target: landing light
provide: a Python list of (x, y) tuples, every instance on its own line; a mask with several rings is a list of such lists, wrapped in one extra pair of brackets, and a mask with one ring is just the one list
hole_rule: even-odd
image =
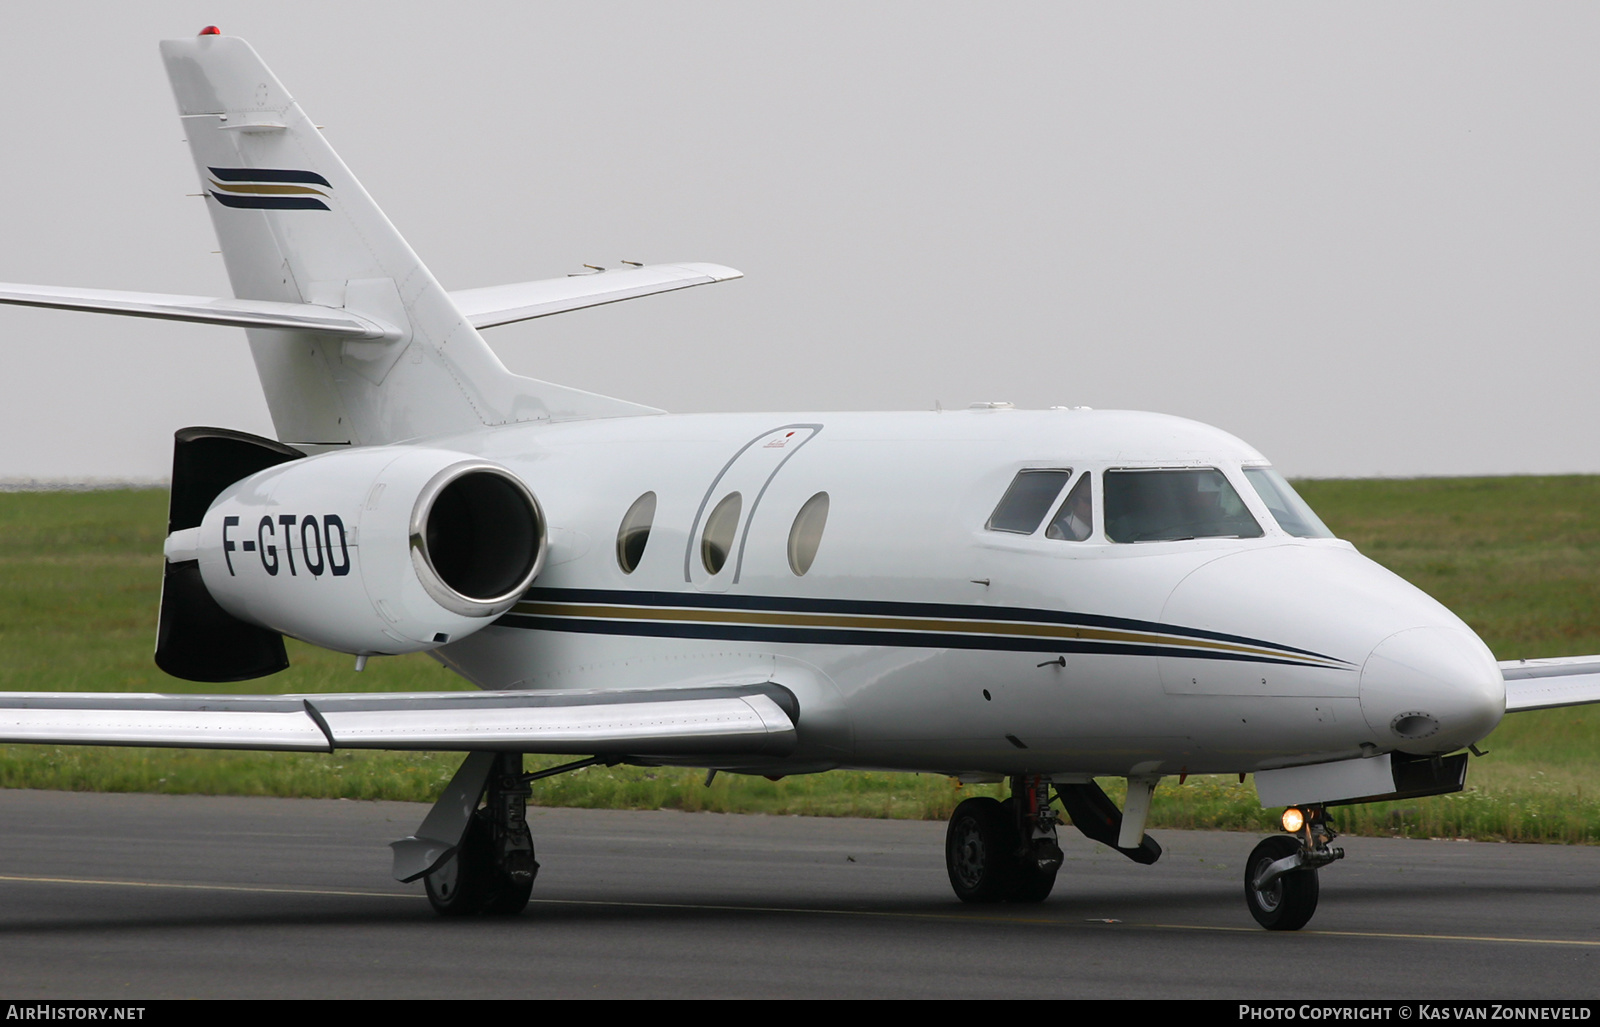
[(1284, 811), (1281, 821), (1283, 830), (1291, 834), (1298, 833), (1304, 825), (1305, 819), (1303, 812), (1296, 808), (1290, 807)]

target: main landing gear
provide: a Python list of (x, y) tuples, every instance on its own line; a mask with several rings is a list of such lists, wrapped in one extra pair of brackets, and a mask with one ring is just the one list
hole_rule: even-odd
[(959, 804), (948, 823), (946, 843), (947, 870), (952, 887), (961, 901), (978, 903), (1003, 902), (1040, 903), (1049, 896), (1063, 858), (1057, 839), (1058, 817), (1050, 805), (1050, 780), (1037, 775), (1013, 777), (1011, 796), (1002, 802), (986, 796), (968, 799)]
[(1343, 857), (1343, 849), (1329, 844), (1337, 834), (1327, 820), (1325, 809), (1319, 805), (1302, 808), (1292, 807), (1285, 811), (1283, 825), (1288, 834), (1267, 838), (1257, 845), (1246, 862), (1244, 884), (1246, 903), (1254, 919), (1267, 930), (1298, 930), (1310, 920), (1316, 909), (1319, 896), (1318, 868)]
[(955, 893), (963, 902), (1043, 902), (1050, 894), (1063, 858), (1056, 833), (1061, 820), (1051, 806), (1052, 788), (1076, 828), (1091, 839), (1106, 844), (1135, 862), (1148, 865), (1160, 859), (1162, 847), (1142, 831), (1154, 779), (1142, 782), (1144, 801), (1133, 803), (1129, 821), (1094, 781), (1058, 784), (1039, 774), (1011, 777), (1011, 797), (1003, 801), (982, 797), (965, 800), (955, 809), (946, 832), (947, 873)]
[(526, 822), (526, 802), (532, 791), (522, 777), (522, 754), (496, 753), (489, 773), (484, 806), (473, 811), (455, 852), (424, 878), (427, 896), (435, 911), (444, 916), (517, 915), (527, 906), (538, 869), (531, 833)]
[(414, 835), (393, 843), (395, 880), (408, 883), (422, 878), (432, 908), (444, 916), (516, 915), (526, 907), (539, 866), (525, 813), (531, 782), (595, 765), (616, 765), (617, 758), (593, 757), (530, 773), (522, 773), (522, 754), (487, 751), (470, 752)]

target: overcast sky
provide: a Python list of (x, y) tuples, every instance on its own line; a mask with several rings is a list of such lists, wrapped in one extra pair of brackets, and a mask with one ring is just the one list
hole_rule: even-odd
[[(492, 330), (485, 336), (512, 370), (677, 411), (919, 409), (989, 400), (1161, 410), (1213, 423), (1250, 441), (1291, 476), (1600, 472), (1600, 5), (1590, 3), (1086, 4), (794, 3), (272, 3), (8, 4), (0, 46), (5, 105), (0, 281), (221, 295), (229, 291), (171, 98), (155, 43), (214, 23), (252, 42), (448, 289), (557, 276), (586, 263), (712, 261), (741, 268), (745, 280)], [(239, 330), (0, 307), (0, 478), (165, 477), (174, 428), (204, 423), (272, 433)]]

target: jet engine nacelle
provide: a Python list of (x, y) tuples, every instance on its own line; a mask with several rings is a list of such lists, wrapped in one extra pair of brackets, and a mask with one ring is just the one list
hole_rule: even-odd
[(239, 620), (330, 649), (355, 654), (393, 654), (431, 649), (475, 632), (509, 609), (539, 573), (546, 553), (546, 522), (536, 497), (515, 474), (496, 464), (449, 451), (414, 447), (382, 447), (325, 454), (269, 467), (222, 490), (206, 512), (191, 542), (206, 589), (224, 610)]

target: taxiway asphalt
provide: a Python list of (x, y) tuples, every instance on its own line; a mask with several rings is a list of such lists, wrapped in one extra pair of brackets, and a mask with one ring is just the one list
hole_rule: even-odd
[(1343, 838), (1348, 858), (1323, 872), (1321, 906), (1307, 930), (1283, 935), (1257, 929), (1242, 903), (1242, 863), (1257, 837), (1215, 832), (1154, 832), (1167, 851), (1155, 866), (1138, 866), (1066, 830), (1067, 860), (1050, 901), (1037, 906), (962, 906), (951, 894), (943, 866), (943, 823), (548, 809), (529, 811), (542, 868), (529, 909), (518, 918), (451, 921), (434, 917), (420, 887), (390, 880), (387, 843), (414, 831), (426, 807), (399, 803), (0, 791), (0, 997), (69, 998), (878, 997), (942, 998), (1025, 997), (1504, 999), (1600, 997), (1600, 848)]

